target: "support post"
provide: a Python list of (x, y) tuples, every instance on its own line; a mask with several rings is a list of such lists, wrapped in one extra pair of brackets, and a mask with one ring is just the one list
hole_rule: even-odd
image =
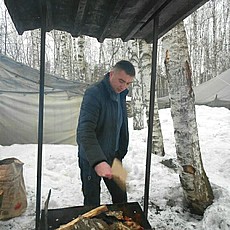
[(42, 17), (41, 34), (41, 40), (40, 61), (40, 80), (39, 101), (39, 110), (38, 131), (38, 145), (37, 166), (37, 180), (36, 201), (36, 225), (35, 229), (38, 230), (40, 229), (40, 220), (41, 200), (41, 185), (42, 165), (42, 155), (43, 135), (43, 124), (44, 104), (44, 89), (45, 69), (45, 50), (46, 30), (46, 5), (44, 1), (41, 1), (41, 13)]
[(153, 39), (152, 60), (151, 78), (150, 93), (150, 98), (149, 113), (148, 132), (147, 149), (146, 166), (145, 181), (144, 202), (144, 213), (147, 219), (148, 212), (149, 194), (150, 174), (151, 163), (152, 145), (153, 122), (154, 118), (154, 112), (155, 92), (156, 77), (157, 61), (157, 50), (158, 36), (158, 32), (159, 16), (158, 14), (154, 16), (153, 23)]

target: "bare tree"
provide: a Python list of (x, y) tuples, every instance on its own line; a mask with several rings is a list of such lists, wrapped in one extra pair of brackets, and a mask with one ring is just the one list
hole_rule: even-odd
[(194, 100), (195, 102), (192, 86), (191, 70), (190, 65), (186, 35), (183, 22), (180, 22), (177, 26), (167, 33), (163, 39), (163, 44), (166, 49), (165, 66), (169, 84), (169, 96), (171, 103), (171, 112), (174, 128), (174, 133), (176, 144), (176, 152), (178, 161), (180, 166), (179, 175), (185, 198), (192, 212), (198, 214), (203, 214), (205, 209), (212, 203), (214, 198), (211, 186), (205, 172), (202, 161), (200, 150)]
[(36, 69), (39, 69), (40, 63), (40, 30), (32, 30), (31, 33), (31, 38), (32, 42), (31, 51), (32, 67)]
[(78, 69), (78, 73), (80, 81), (84, 81), (83, 82), (87, 81), (86, 76), (86, 71), (85, 54), (85, 36), (79, 36), (78, 39), (78, 56), (77, 61)]
[(212, 41), (213, 45), (212, 49), (213, 47), (212, 58), (212, 71), (213, 77), (216, 77), (217, 75), (217, 48), (218, 50), (217, 45), (218, 47), (217, 40), (217, 27), (216, 23), (217, 25), (216, 10), (216, 5), (215, 0), (211, 0), (210, 2), (212, 10)]
[(72, 41), (73, 52), (72, 55), (72, 80), (79, 80), (78, 67), (78, 46), (77, 44), (78, 40), (77, 38), (73, 38)]
[(7, 43), (8, 29), (7, 15), (7, 11), (5, 9), (5, 20), (4, 31), (5, 29), (4, 38), (4, 45), (5, 43), (4, 48), (4, 53), (6, 56), (6, 53), (7, 49), (6, 51), (7, 44), (6, 46)]
[(222, 0), (218, 1), (214, 0), (209, 1), (196, 11), (190, 16), (186, 18), (186, 29), (188, 36), (188, 42), (191, 58), (191, 64), (193, 68), (193, 80), (196, 86), (197, 85), (206, 81), (216, 76), (230, 67), (230, 19), (229, 15), (230, 9), (230, 0)]
[(140, 130), (144, 128), (144, 113), (143, 94), (143, 90), (142, 85), (143, 87), (143, 81), (142, 76), (140, 72), (139, 65), (139, 42), (138, 38), (133, 40), (129, 42), (130, 47), (129, 52), (130, 50), (130, 56), (129, 60), (131, 61), (134, 66), (136, 71), (136, 75), (133, 82), (132, 87), (132, 97), (133, 115), (133, 126), (134, 130)]
[(61, 60), (61, 49), (60, 45), (61, 41), (61, 32), (56, 30), (55, 30), (52, 31), (53, 35), (53, 42), (54, 46), (53, 50), (54, 50), (53, 54), (54, 58), (53, 56), (54, 64), (54, 74), (60, 75), (61, 77), (61, 64), (60, 66)]
[[(142, 95), (143, 104), (146, 109), (146, 118), (148, 121), (149, 114), (150, 92), (151, 74), (151, 70), (152, 54), (151, 56), (152, 45), (148, 44), (143, 40), (139, 40), (139, 55), (140, 57), (139, 70), (142, 80), (143, 78), (142, 87), (142, 91), (143, 97)], [(157, 94), (155, 91), (154, 115), (153, 123), (153, 127), (152, 142), (153, 140), (152, 147), (153, 148), (152, 152), (158, 155), (162, 156), (165, 154), (164, 151), (163, 139), (160, 122), (158, 109)]]
[(61, 53), (61, 63), (58, 64), (61, 64), (61, 76), (64, 78), (69, 79), (70, 75), (71, 77), (70, 70), (70, 58), (71, 54), (70, 45), (70, 34), (69, 34), (66, 32), (61, 31), (61, 39), (60, 43)]

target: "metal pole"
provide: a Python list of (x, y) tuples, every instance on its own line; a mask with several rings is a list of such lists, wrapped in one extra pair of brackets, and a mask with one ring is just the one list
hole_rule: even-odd
[(159, 15), (155, 15), (154, 17), (153, 32), (153, 39), (152, 60), (151, 80), (150, 93), (150, 99), (149, 112), (148, 133), (147, 149), (146, 166), (145, 182), (144, 203), (144, 213), (147, 218), (148, 212), (149, 190), (150, 178), (151, 159), (152, 149), (152, 140), (153, 126), (154, 112), (155, 92), (156, 77), (157, 59), (157, 51), (158, 33)]
[(45, 50), (46, 30), (46, 6), (42, 0), (41, 13), (42, 17), (41, 19), (42, 23), (41, 28), (41, 40), (40, 61), (40, 81), (39, 102), (39, 111), (38, 132), (38, 146), (37, 167), (37, 182), (36, 203), (36, 230), (40, 230), (40, 219), (41, 199), (41, 184), (42, 164), (42, 155), (43, 135), (43, 120), (44, 100), (44, 88), (45, 68)]

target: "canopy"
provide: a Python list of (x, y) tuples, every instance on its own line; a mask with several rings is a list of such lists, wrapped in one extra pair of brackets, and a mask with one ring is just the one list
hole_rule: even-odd
[[(39, 79), (40, 75), (39, 71), (22, 64), (18, 63), (7, 57), (0, 54), (0, 111), (1, 115), (0, 124), (0, 145), (23, 144), (28, 144), (37, 143), (38, 138), (37, 135), (38, 123), (37, 125), (38, 115)], [(87, 85), (76, 81), (70, 81), (46, 73), (45, 84), (44, 127), (44, 143), (61, 144), (76, 144), (76, 127), (82, 95)]]
[(120, 38), (126, 41), (133, 38), (140, 38), (144, 39), (148, 42), (152, 42), (153, 36), (153, 23), (155, 15), (159, 15), (158, 32), (158, 37), (162, 36), (165, 33), (207, 1), (208, 0), (73, 0), (5, 0), (5, 2), (13, 21), (19, 34), (21, 34), (25, 31), (40, 28), (42, 27), (42, 8), (46, 7), (47, 14), (46, 31), (54, 29), (70, 32), (75, 37), (82, 35), (88, 35), (96, 38), (101, 42), (106, 38)]

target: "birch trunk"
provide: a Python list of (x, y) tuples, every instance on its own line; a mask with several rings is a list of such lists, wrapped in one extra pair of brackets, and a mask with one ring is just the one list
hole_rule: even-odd
[(166, 72), (169, 84), (169, 97), (171, 101), (171, 112), (174, 128), (174, 133), (176, 144), (176, 150), (178, 162), (180, 166), (179, 175), (181, 184), (183, 188), (185, 199), (191, 211), (191, 212), (202, 215), (204, 211), (214, 200), (213, 193), (207, 176), (204, 169), (201, 156), (196, 118), (194, 99), (194, 93), (192, 88), (191, 73), (189, 62), (189, 58), (186, 35), (183, 22), (180, 23), (165, 36), (163, 40), (164, 47), (167, 47), (165, 63)]
[[(147, 44), (144, 40), (140, 40), (139, 42), (140, 56), (140, 74), (142, 77), (143, 81), (142, 85), (143, 101), (144, 106), (146, 109), (146, 118), (148, 121), (149, 115), (150, 92), (151, 74), (151, 60), (152, 62), (151, 53), (152, 49), (150, 44)], [(159, 116), (157, 98), (157, 93), (155, 92), (154, 113), (153, 125), (152, 142), (152, 153), (153, 153), (160, 156), (164, 156), (164, 151), (163, 138), (162, 134), (160, 121)]]
[(77, 57), (78, 53), (77, 38), (74, 37), (72, 41), (73, 43), (72, 42), (73, 46), (73, 56), (72, 54), (73, 58), (72, 56), (73, 61), (72, 59), (73, 66), (72, 70), (73, 74), (73, 80), (79, 80), (78, 69), (78, 61), (77, 63), (78, 58)]
[(105, 55), (103, 45), (103, 43), (100, 43), (99, 54), (99, 66), (102, 66), (102, 69), (105, 70), (106, 68), (105, 61), (106, 63), (105, 59)]
[(139, 49), (138, 44), (138, 40), (136, 39), (130, 42), (131, 47), (130, 51), (131, 56), (130, 60), (134, 66), (136, 71), (136, 75), (132, 85), (132, 93), (133, 113), (133, 126), (134, 130), (140, 130), (144, 128), (144, 111), (142, 94), (142, 87), (143, 81), (142, 83), (142, 78), (139, 71), (139, 59), (138, 52)]
[(153, 126), (152, 141), (152, 153), (153, 153), (159, 156), (164, 156), (165, 154), (163, 141), (163, 137), (161, 127), (158, 108), (157, 96), (157, 92), (155, 90), (154, 112)]
[(85, 66), (85, 54), (84, 56), (85, 48), (85, 37), (83, 36), (79, 36), (78, 39), (78, 63), (79, 77), (80, 81), (84, 82), (86, 81)]
[(54, 48), (53, 46), (54, 51), (53, 53), (54, 57), (53, 55), (54, 63), (54, 69), (53, 73), (59, 75), (61, 75), (61, 67), (60, 62), (61, 58), (60, 51), (60, 32), (55, 30), (52, 31), (52, 32), (54, 43)]
[(212, 16), (213, 20), (212, 27), (212, 41), (213, 45), (212, 49), (213, 47), (212, 60), (212, 73), (213, 77), (216, 77), (217, 75), (217, 59), (218, 55), (217, 48), (218, 45), (217, 40), (217, 27), (216, 23), (217, 25), (216, 10), (216, 2), (213, 0), (211, 0), (210, 3), (212, 7)]
[(39, 59), (40, 51), (40, 30), (32, 30), (31, 33), (32, 45), (31, 50), (32, 48), (32, 67), (36, 69), (39, 69), (40, 63), (40, 57)]
[(7, 47), (8, 33), (8, 27), (7, 14), (7, 10), (3, 11), (5, 12), (4, 16), (5, 20), (4, 27), (5, 31), (4, 29), (4, 55), (8, 54), (7, 53)]
[(61, 66), (61, 76), (66, 79), (69, 79), (70, 75), (70, 52), (69, 41), (68, 36), (71, 36), (65, 32), (62, 31), (61, 34), (61, 57), (62, 61)]

